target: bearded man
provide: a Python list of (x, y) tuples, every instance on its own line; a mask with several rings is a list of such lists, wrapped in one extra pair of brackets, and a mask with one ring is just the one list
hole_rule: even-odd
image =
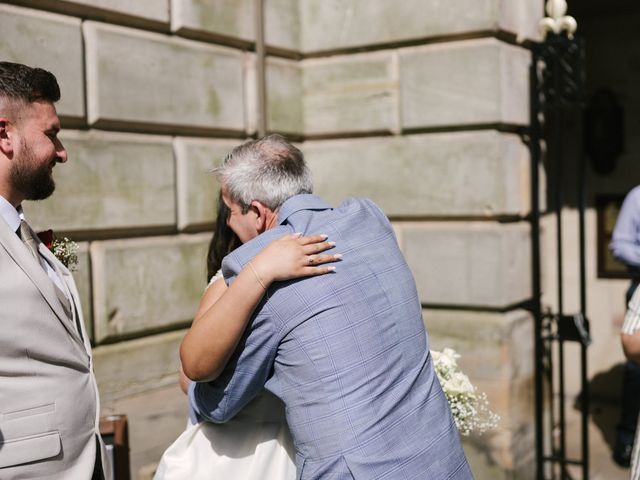
[(43, 200), (54, 192), (53, 169), (67, 160), (67, 152), (58, 137), (60, 124), (54, 104), (60, 97), (59, 86), (53, 74), (44, 70), (10, 62), (0, 62), (0, 323), (2, 330), (0, 337), (0, 476), (3, 480), (30, 478), (65, 479), (110, 479), (110, 468), (99, 432), (99, 398), (93, 370), (90, 343), (84, 327), (77, 289), (70, 273), (38, 238), (26, 221), (22, 209), (23, 200)]

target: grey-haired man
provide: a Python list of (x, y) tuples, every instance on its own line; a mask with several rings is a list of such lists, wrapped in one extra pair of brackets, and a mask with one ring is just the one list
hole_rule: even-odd
[(235, 147), (218, 170), (224, 200), (231, 212), (227, 223), (245, 244), (224, 258), (223, 277), (230, 283), (246, 264), (271, 241), (294, 232), (327, 234), (344, 256), (335, 273), (273, 284), (253, 315), (236, 353), (221, 375), (213, 382), (192, 383), (189, 389), (190, 402), (201, 419), (226, 423), (265, 387), (283, 401), (296, 450), (296, 465), (299, 479), (472, 479), (448, 405), (434, 371), (414, 280), (399, 249), (391, 225), (381, 210), (370, 199), (350, 199), (334, 209), (312, 193), (312, 182), (301, 152), (279, 136), (273, 135)]

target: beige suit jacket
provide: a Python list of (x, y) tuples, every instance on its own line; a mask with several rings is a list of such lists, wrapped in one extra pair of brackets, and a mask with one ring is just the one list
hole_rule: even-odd
[[(75, 305), (75, 313), (82, 330), (79, 336), (73, 320), (67, 318), (54, 290), (53, 282), (0, 215), (0, 478), (4, 480), (32, 478), (91, 480), (96, 456), (96, 434), (99, 439), (99, 398), (93, 370), (90, 342), (84, 328), (78, 293), (70, 273), (41, 242), (38, 250), (55, 269), (66, 285)], [(110, 478), (110, 466), (100, 439), (100, 447), (105, 478)]]

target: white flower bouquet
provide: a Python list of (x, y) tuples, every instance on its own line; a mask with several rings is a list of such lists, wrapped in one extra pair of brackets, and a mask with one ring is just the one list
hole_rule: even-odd
[(54, 240), (51, 250), (61, 263), (71, 271), (75, 270), (78, 263), (78, 259), (77, 255), (79, 248), (77, 243), (68, 239), (66, 236), (62, 240), (58, 239)]
[(474, 432), (481, 434), (488, 430), (496, 427), (500, 417), (490, 410), (485, 393), (479, 392), (466, 375), (461, 372), (457, 364), (457, 359), (461, 357), (456, 351), (450, 348), (445, 348), (442, 352), (431, 351), (435, 370), (452, 412), (457, 428), (461, 435), (467, 436)]
[(62, 264), (73, 272), (76, 268), (78, 261), (77, 252), (78, 254), (79, 247), (77, 243), (70, 240), (66, 237), (62, 239), (58, 239), (52, 230), (51, 229), (39, 232), (36, 234), (42, 242), (56, 257)]

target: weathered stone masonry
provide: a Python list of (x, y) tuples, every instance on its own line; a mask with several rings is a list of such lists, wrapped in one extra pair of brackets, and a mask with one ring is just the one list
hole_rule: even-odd
[[(502, 416), (499, 432), (464, 445), (477, 478), (525, 478), (533, 473), (531, 318), (517, 306), (530, 297), (529, 190), (529, 153), (515, 129), (528, 123), (528, 51), (520, 42), (533, 37), (543, 4), (536, 0), (265, 0), (267, 128), (299, 140), (314, 173), (317, 192), (334, 204), (350, 194), (372, 197), (391, 218), (403, 250), (415, 275), (433, 348), (452, 346), (463, 353), (462, 365)], [(81, 241), (80, 265), (76, 274), (89, 327), (95, 344), (95, 363), (105, 412), (121, 411), (130, 415), (133, 476), (147, 473), (184, 424), (184, 399), (177, 390), (177, 347), (199, 301), (205, 277), (204, 258), (214, 216), (218, 184), (207, 173), (233, 145), (257, 132), (257, 119), (254, 0), (20, 0), (0, 3), (0, 58), (40, 66), (57, 74), (63, 92), (59, 105), (70, 162), (55, 168), (59, 189), (49, 201), (27, 206), (27, 213), (36, 227), (53, 229)]]

